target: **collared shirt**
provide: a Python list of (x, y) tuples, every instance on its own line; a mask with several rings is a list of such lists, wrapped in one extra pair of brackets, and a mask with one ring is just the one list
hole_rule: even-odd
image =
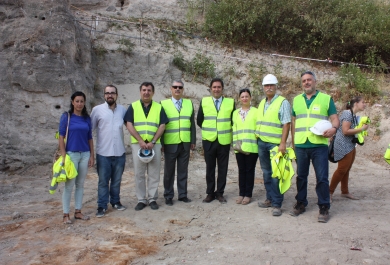
[(111, 110), (108, 104), (106, 102), (93, 108), (91, 114), (91, 121), (93, 130), (97, 129), (96, 130), (97, 134), (96, 145), (96, 153), (103, 156), (121, 156), (125, 153), (124, 138), (123, 128), (124, 122), (124, 117), (127, 110), (122, 105), (116, 104), (115, 110)]
[[(221, 97), (217, 99), (213, 97), (212, 98), (214, 102), (214, 104), (216, 107), (216, 108), (218, 112), (222, 103), (223, 98), (221, 95)], [(218, 100), (218, 105), (216, 105), (216, 100)]]
[(180, 102), (179, 106), (182, 106), (182, 99), (181, 98), (178, 100), (177, 100), (173, 97), (172, 96), (172, 101), (175, 107), (177, 108), (178, 104), (177, 106), (177, 102)]
[[(291, 108), (290, 103), (286, 100), (285, 99), (282, 103), (278, 113), (278, 116), (280, 121), (283, 125), (291, 122)], [(268, 108), (272, 103), (279, 95), (275, 94), (273, 98), (272, 97), (271, 102), (267, 102), (269, 101), (267, 99), (264, 106), (264, 114), (265, 114)]]

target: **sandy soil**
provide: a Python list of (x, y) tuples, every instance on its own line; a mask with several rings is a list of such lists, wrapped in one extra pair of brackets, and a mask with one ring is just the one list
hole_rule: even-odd
[[(187, 204), (180, 202), (175, 198), (173, 207), (166, 206), (162, 197), (162, 178), (160, 184), (159, 210), (153, 211), (148, 207), (138, 213), (134, 209), (136, 203), (131, 155), (127, 159), (127, 165), (122, 184), (122, 203), (129, 209), (122, 211), (110, 209), (104, 218), (95, 218), (97, 194), (97, 175), (94, 169), (90, 170), (85, 185), (84, 212), (92, 217), (89, 221), (74, 220), (72, 225), (62, 225), (62, 210), (61, 206), (62, 184), (55, 195), (50, 195), (48, 191), (50, 181), (47, 167), (39, 167), (19, 175), (1, 175), (0, 248), (1, 264), (240, 264), (390, 264), (388, 219), (390, 215), (389, 168), (377, 155), (362, 155), (360, 151), (351, 173), (350, 190), (361, 200), (353, 201), (340, 197), (339, 190), (335, 193), (328, 224), (317, 223), (318, 209), (316, 205), (315, 183), (314, 174), (310, 175), (307, 212), (298, 217), (292, 217), (287, 213), (293, 207), (296, 189), (294, 176), (292, 186), (285, 196), (282, 217), (272, 217), (270, 209), (262, 209), (257, 206), (257, 201), (264, 200), (265, 193), (259, 166), (256, 170), (256, 180), (253, 202), (246, 206), (234, 204), (238, 191), (236, 162), (233, 153), (230, 158), (226, 196), (228, 203), (223, 205), (216, 201), (209, 204), (202, 203), (205, 193), (205, 164), (200, 153), (194, 153), (190, 161), (189, 196), (194, 202)], [(335, 165), (331, 163), (330, 172), (334, 171)], [(352, 246), (360, 249), (351, 251)], [(376, 162), (370, 161), (377, 156)]]

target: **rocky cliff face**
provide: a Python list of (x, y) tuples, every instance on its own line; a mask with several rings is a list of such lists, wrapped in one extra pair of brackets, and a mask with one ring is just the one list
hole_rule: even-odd
[(17, 170), (29, 165), (47, 163), (55, 149), (56, 141), (53, 136), (57, 128), (60, 115), (69, 108), (71, 94), (79, 89), (87, 94), (87, 105), (92, 97), (95, 80), (95, 75), (90, 39), (75, 21), (69, 9), (69, 2), (65, 0), (0, 0), (0, 117), (0, 170)]

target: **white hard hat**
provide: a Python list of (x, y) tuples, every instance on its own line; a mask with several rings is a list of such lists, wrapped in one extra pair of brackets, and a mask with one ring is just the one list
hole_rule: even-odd
[(144, 149), (139, 149), (138, 154), (139, 159), (144, 163), (150, 163), (148, 162), (152, 161), (153, 157), (154, 157), (155, 153), (153, 149), (152, 150)]
[(270, 74), (267, 74), (263, 79), (262, 85), (264, 86), (265, 85), (274, 85), (278, 84), (278, 80), (277, 79), (274, 75)]
[(310, 129), (311, 132), (317, 135), (323, 135), (324, 132), (329, 129), (332, 128), (332, 123), (327, 120), (320, 120), (312, 127)]

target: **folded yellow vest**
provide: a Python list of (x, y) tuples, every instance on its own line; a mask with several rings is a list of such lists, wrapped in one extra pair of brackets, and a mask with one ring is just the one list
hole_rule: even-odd
[(280, 152), (278, 152), (278, 146), (276, 146), (270, 150), (270, 155), (272, 170), (272, 178), (279, 178), (279, 185), (280, 193), (283, 194), (290, 188), (291, 184), (291, 179), (295, 173), (292, 164), (292, 160), (296, 158), (294, 150), (291, 148), (287, 148), (284, 155)]
[(54, 194), (58, 185), (58, 183), (62, 182), (66, 182), (68, 179), (72, 179), (76, 177), (78, 174), (74, 164), (70, 158), (69, 155), (66, 155), (65, 160), (65, 165), (66, 166), (62, 165), (62, 156), (60, 156), (54, 164), (53, 167), (53, 177), (51, 181), (50, 189), (49, 190), (50, 194)]
[[(359, 123), (355, 128), (355, 129), (359, 129), (360, 128), (364, 125), (366, 124), (370, 124), (371, 121), (370, 121), (369, 117), (365, 116), (364, 116), (360, 118), (360, 122)], [(367, 131), (363, 131), (357, 134), (358, 140), (359, 143), (362, 144), (364, 143), (364, 137), (369, 135)]]

